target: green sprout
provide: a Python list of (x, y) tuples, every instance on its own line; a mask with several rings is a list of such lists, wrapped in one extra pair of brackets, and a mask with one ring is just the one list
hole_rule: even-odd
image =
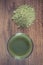
[(34, 22), (35, 18), (35, 12), (34, 8), (28, 5), (22, 5), (15, 10), (13, 12), (12, 18), (17, 25), (23, 28), (26, 27), (28, 27)]

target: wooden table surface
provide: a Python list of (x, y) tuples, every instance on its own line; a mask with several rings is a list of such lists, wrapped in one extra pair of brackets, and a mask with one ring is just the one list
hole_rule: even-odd
[[(0, 0), (0, 65), (43, 65), (43, 0)], [(34, 48), (32, 53), (27, 59), (21, 60), (17, 60), (11, 57), (8, 52), (7, 47), (7, 43), (9, 38), (17, 32), (19, 31), (23, 32), (28, 35), (32, 38), (34, 44)], [(34, 24), (32, 25), (27, 29), (22, 30), (18, 29), (17, 25), (15, 25), (15, 24), (11, 19), (11, 15), (13, 10), (14, 10), (19, 6), (23, 4), (27, 4), (35, 8), (36, 14), (36, 19)]]

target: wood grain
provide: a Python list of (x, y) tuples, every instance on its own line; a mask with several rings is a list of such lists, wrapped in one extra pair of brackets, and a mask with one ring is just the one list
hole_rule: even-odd
[[(43, 0), (0, 0), (0, 65), (43, 65)], [(7, 47), (7, 43), (9, 38), (17, 32), (19, 32), (19, 31), (23, 32), (28, 35), (32, 38), (34, 44), (34, 48), (32, 53), (27, 59), (21, 60), (17, 60), (11, 57), (8, 52)], [(32, 26), (27, 29), (22, 30), (18, 29), (17, 25), (15, 25), (15, 24), (11, 19), (11, 15), (13, 10), (14, 10), (19, 6), (23, 4), (27, 4), (35, 8), (36, 14), (36, 19), (34, 24), (32, 25), (30, 25)]]

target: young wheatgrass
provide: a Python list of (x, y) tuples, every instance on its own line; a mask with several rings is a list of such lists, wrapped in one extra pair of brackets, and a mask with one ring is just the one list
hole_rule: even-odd
[(34, 22), (35, 18), (35, 12), (34, 8), (29, 6), (30, 5), (22, 5), (20, 6), (15, 10), (13, 12), (12, 18), (17, 25), (23, 28), (26, 27), (28, 27)]

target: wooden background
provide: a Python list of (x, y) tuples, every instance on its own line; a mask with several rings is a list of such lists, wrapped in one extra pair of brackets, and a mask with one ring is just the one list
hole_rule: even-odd
[[(43, 65), (43, 0), (0, 0), (0, 65)], [(33, 41), (34, 45), (33, 53), (26, 59), (22, 60), (17, 60), (11, 57), (8, 52), (7, 49), (7, 42), (10, 37), (18, 31), (21, 31), (25, 33), (31, 37)], [(36, 19), (34, 24), (32, 25), (27, 29), (22, 30), (18, 29), (17, 25), (14, 24), (14, 22), (12, 22), (11, 17), (12, 11), (18, 7), (19, 6), (23, 4), (27, 4), (30, 5), (35, 8), (36, 14)]]

